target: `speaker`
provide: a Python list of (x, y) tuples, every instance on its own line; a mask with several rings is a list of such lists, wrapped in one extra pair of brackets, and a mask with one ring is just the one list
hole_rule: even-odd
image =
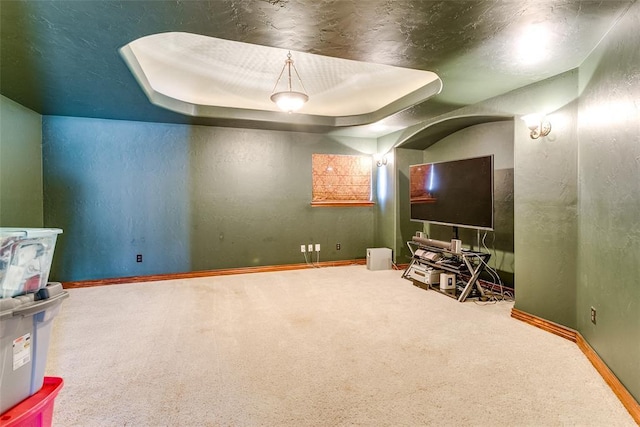
[(445, 273), (441, 273), (440, 276), (440, 282), (439, 284), (440, 290), (451, 290), (455, 289), (456, 285), (456, 276), (455, 274)]
[(392, 253), (391, 249), (387, 248), (367, 248), (366, 257), (366, 264), (368, 270), (390, 270), (392, 267)]

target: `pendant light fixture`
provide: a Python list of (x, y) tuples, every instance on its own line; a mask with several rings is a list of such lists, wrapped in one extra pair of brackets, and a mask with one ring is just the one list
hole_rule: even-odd
[[(281, 110), (290, 113), (297, 111), (307, 102), (309, 98), (302, 82), (289, 52), (287, 58), (280, 74), (277, 80), (270, 98)], [(287, 73), (287, 77), (288, 81), (287, 90), (276, 92), (276, 89), (286, 69)], [(292, 88), (292, 67), (302, 89), (301, 91), (294, 91)]]

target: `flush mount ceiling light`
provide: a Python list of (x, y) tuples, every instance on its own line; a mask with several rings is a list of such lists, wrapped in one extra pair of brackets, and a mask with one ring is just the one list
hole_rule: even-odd
[[(433, 72), (325, 56), (292, 50), (290, 54), (295, 58), (295, 68), (292, 59), (288, 57), (283, 66), (280, 58), (284, 58), (290, 50), (220, 39), (196, 34), (178, 32), (168, 32), (141, 37), (120, 48), (119, 52), (149, 100), (153, 104), (187, 116), (333, 127), (351, 127), (371, 124), (422, 102), (441, 92), (443, 81)], [(303, 108), (295, 114), (283, 114), (276, 102), (280, 103), (281, 93), (298, 96), (298, 106), (303, 101)], [(280, 70), (282, 90), (274, 89), (274, 78)], [(297, 74), (296, 67), (303, 72), (304, 88)], [(290, 104), (284, 111), (294, 111)]]
[[(287, 58), (274, 87), (270, 99), (282, 110), (288, 113), (291, 113), (299, 110), (309, 99), (301, 79), (292, 59), (291, 52), (288, 52)], [(285, 71), (287, 72), (287, 89), (283, 91), (276, 91)], [(292, 68), (303, 91), (296, 91), (292, 90)]]
[(530, 131), (530, 135), (531, 139), (537, 139), (546, 136), (550, 133), (551, 129), (551, 124), (548, 119), (544, 115), (540, 114), (530, 114), (522, 117), (522, 119), (526, 124)]

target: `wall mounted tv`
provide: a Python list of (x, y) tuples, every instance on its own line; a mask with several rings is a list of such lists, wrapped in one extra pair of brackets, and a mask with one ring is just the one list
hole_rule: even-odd
[(442, 162), (410, 165), (410, 186), (411, 220), (461, 227), (480, 229), (493, 230), (494, 224), (494, 214), (493, 155), (481, 157)]

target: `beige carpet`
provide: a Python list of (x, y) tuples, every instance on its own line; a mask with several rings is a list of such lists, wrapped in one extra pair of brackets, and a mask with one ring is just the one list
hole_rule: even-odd
[(490, 426), (634, 426), (632, 419), (575, 344), (509, 317), (512, 303), (481, 305), (471, 302), (460, 303), (436, 292), (419, 289), (400, 277), (401, 271), (369, 271), (363, 266), (354, 266), (73, 289), (55, 321), (46, 374), (65, 378), (65, 385), (55, 402), (54, 426)]

